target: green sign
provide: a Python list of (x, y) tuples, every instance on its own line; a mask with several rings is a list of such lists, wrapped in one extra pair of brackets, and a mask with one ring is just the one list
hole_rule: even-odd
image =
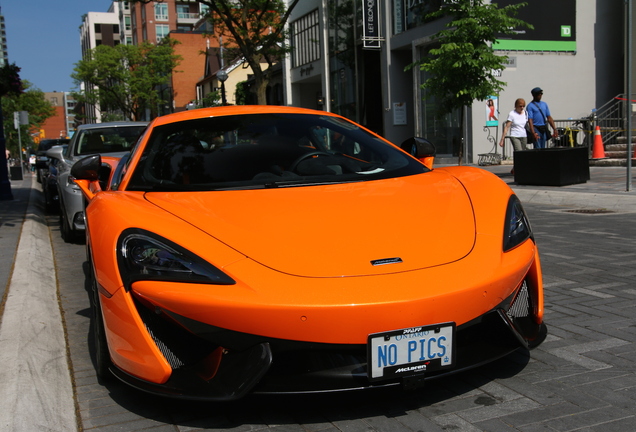
[(561, 28), (561, 37), (572, 37), (572, 31), (571, 26), (567, 25), (562, 25)]

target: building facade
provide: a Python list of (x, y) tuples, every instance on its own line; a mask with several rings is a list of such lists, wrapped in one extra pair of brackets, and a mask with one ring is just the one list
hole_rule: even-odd
[(172, 73), (170, 84), (161, 90), (169, 104), (161, 108), (161, 114), (185, 110), (192, 101), (197, 99), (197, 83), (203, 78), (206, 59), (205, 53), (208, 47), (213, 46), (219, 47), (217, 39), (206, 36), (206, 30), (197, 28), (197, 25), (206, 14), (208, 10), (206, 5), (201, 4), (194, 0), (165, 0), (160, 2), (138, 3), (131, 4), (127, 1), (119, 0), (121, 10), (125, 12), (121, 14), (126, 40), (135, 45), (148, 41), (154, 44), (161, 42), (165, 37), (169, 37), (180, 42), (174, 47), (175, 54), (181, 56), (182, 60)]
[(36, 142), (43, 139), (71, 138), (76, 130), (75, 119), (75, 115), (74, 111), (77, 103), (69, 92), (45, 92), (44, 97), (53, 107), (55, 111), (55, 115), (47, 119), (41, 126)]
[(8, 64), (8, 56), (7, 47), (6, 32), (5, 21), (1, 11), (1, 6), (0, 9), (0, 68)]
[[(90, 55), (91, 50), (100, 45), (116, 46), (121, 43), (119, 12), (119, 2), (113, 2), (107, 12), (89, 12), (84, 15), (82, 24), (80, 28), (80, 38), (82, 57), (83, 59)], [(86, 104), (79, 110), (84, 118), (83, 123), (97, 123), (101, 121), (102, 114), (98, 105), (93, 105)], [(80, 91), (90, 92), (91, 88), (86, 83), (80, 83)]]
[[(440, 118), (436, 114), (436, 101), (420, 88), (427, 77), (418, 67), (407, 67), (425, 56), (434, 45), (433, 35), (444, 28), (444, 20), (427, 21), (424, 16), (442, 6), (443, 1), (407, 0), (305, 0), (297, 5), (290, 20), (292, 52), (285, 65), (287, 104), (336, 112), (360, 123), (398, 143), (412, 136), (422, 136), (431, 140), (438, 148), (438, 161), (456, 162), (461, 145), (465, 163), (476, 163), (480, 154), (495, 151), (495, 137), (501, 133), (501, 125), (517, 98), (531, 99), (530, 89), (540, 87), (555, 119), (581, 118), (622, 92), (624, 84), (624, 2), (619, 0), (564, 0), (558, 1), (534, 0), (521, 10), (518, 17), (534, 25), (534, 29), (499, 40), (493, 47), (499, 55), (508, 56), (508, 67), (497, 73), (506, 85), (504, 91), (492, 97), (498, 109), (495, 121), (486, 117), (486, 101), (477, 101), (465, 110), (466, 126), (462, 131), (459, 111)], [(499, 5), (519, 3), (515, 0), (498, 0)]]

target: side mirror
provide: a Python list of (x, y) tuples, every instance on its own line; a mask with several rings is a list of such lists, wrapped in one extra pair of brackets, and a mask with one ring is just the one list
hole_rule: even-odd
[(60, 160), (63, 160), (63, 152), (64, 150), (62, 146), (55, 146), (45, 152), (45, 155), (48, 157)]
[(74, 178), (78, 180), (82, 180), (95, 181), (99, 180), (99, 173), (101, 166), (101, 156), (98, 154), (86, 157), (76, 162), (72, 167), (70, 171), (70, 175)]
[(413, 137), (406, 140), (401, 144), (400, 148), (415, 157), (419, 159), (433, 157), (436, 155), (436, 151), (435, 147), (431, 142), (424, 138), (418, 137)]

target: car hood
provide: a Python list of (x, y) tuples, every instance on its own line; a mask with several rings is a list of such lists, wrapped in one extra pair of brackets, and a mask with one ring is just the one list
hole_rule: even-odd
[(475, 242), (475, 220), (470, 200), (463, 186), (457, 179), (442, 171), (433, 171), (428, 173), (385, 180), (328, 185), (254, 190), (198, 192), (146, 192), (146, 199), (162, 209), (188, 222), (253, 260), (280, 272), (305, 277), (338, 277), (372, 275), (410, 271), (440, 265), (459, 260), (469, 254)]

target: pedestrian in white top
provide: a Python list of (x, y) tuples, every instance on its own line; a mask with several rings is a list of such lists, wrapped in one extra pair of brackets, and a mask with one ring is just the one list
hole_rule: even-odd
[(515, 101), (515, 109), (510, 112), (504, 125), (504, 129), (502, 135), (499, 145), (503, 147), (506, 136), (508, 136), (508, 132), (510, 129), (510, 135), (509, 135), (515, 151), (526, 150), (527, 143), (526, 124), (528, 121), (528, 116), (525, 110), (526, 104), (524, 99), (520, 98)]

